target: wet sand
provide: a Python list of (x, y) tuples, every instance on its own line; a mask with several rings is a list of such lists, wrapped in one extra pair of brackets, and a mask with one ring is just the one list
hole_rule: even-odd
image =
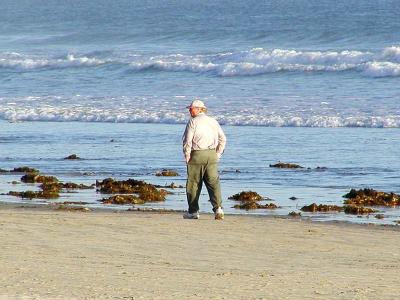
[(398, 299), (400, 295), (398, 284), (400, 264), (400, 231), (395, 227), (342, 224), (324, 224), (298, 220), (243, 216), (227, 216), (223, 222), (214, 221), (212, 215), (201, 215), (201, 220), (183, 220), (179, 213), (115, 212), (100, 211), (92, 212), (72, 212), (47, 209), (21, 208), (0, 204), (0, 237), (1, 241), (0, 262), (0, 299)]

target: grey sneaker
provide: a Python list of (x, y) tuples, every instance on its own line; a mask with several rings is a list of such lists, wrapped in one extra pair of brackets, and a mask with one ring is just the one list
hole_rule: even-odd
[(199, 219), (199, 212), (192, 213), (186, 212), (183, 214), (183, 218), (186, 219)]
[(224, 213), (221, 207), (219, 207), (215, 210), (214, 215), (215, 213), (215, 220), (223, 220), (224, 218)]

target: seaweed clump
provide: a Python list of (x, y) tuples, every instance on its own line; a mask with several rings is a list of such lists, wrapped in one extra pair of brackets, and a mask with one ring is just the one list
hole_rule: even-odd
[(65, 183), (59, 183), (59, 186), (64, 189), (93, 189), (95, 186), (95, 184), (90, 185), (78, 184), (76, 183), (69, 182)]
[(354, 190), (356, 189), (351, 189), (349, 193), (345, 194), (346, 195), (342, 196), (348, 199), (343, 202), (346, 204), (351, 205), (374, 206), (396, 206), (400, 205), (400, 195), (393, 193), (388, 193), (366, 188), (367, 189)]
[(262, 200), (264, 198), (256, 192), (252, 191), (242, 191), (242, 192), (235, 194), (229, 197), (228, 199), (230, 199), (244, 202), (245, 201), (249, 201), (253, 202)]
[(65, 183), (61, 183), (56, 181), (48, 181), (50, 182), (45, 182), (41, 185), (39, 187), (44, 191), (59, 192), (57, 193), (61, 192), (62, 189), (90, 189), (94, 188), (94, 184), (89, 186), (88, 185), (72, 183), (70, 182)]
[(87, 207), (76, 207), (63, 204), (61, 204), (55, 209), (59, 210), (75, 212), (81, 211), (79, 212), (87, 212), (91, 211), (91, 209)]
[(21, 167), (18, 167), (14, 168), (11, 170), (0, 169), (0, 173), (2, 174), (9, 173), (34, 173), (38, 174), (40, 172), (37, 169), (25, 166)]
[(21, 177), (21, 181), (27, 183), (54, 183), (58, 182), (58, 179), (56, 177), (52, 176), (39, 175), (38, 173), (30, 172)]
[(168, 185), (167, 184), (164, 186), (162, 187), (173, 189), (180, 188), (184, 188), (184, 186), (175, 184), (174, 182), (170, 182), (172, 183)]
[(162, 169), (164, 170), (159, 171), (154, 175), (157, 176), (161, 176), (170, 177), (179, 176), (179, 175), (176, 171), (172, 170)]
[(318, 205), (315, 203), (313, 203), (307, 206), (303, 206), (300, 210), (304, 212), (325, 212), (336, 211), (338, 212), (343, 211), (343, 207), (334, 205), (324, 205), (322, 204)]
[(56, 182), (44, 182), (39, 186), (42, 190), (42, 191), (50, 193), (57, 193), (61, 192), (61, 188), (60, 183)]
[(10, 195), (28, 199), (54, 199), (59, 197), (60, 188), (58, 186), (58, 180), (56, 177), (52, 176), (39, 175), (38, 173), (33, 172), (29, 172), (22, 176), (20, 181), (27, 183), (43, 183), (40, 185), (41, 191), (26, 191), (22, 192), (10, 191), (8, 194)]
[(35, 199), (33, 198), (42, 199), (54, 199), (59, 197), (59, 193), (58, 192), (50, 191), (28, 191), (20, 192), (10, 191), (8, 194), (10, 195), (28, 199)]
[(75, 154), (71, 154), (73, 155), (70, 155), (64, 158), (64, 160), (77, 160), (82, 159)]
[(64, 183), (60, 182), (57, 178), (53, 176), (49, 176), (41, 175), (37, 173), (30, 172), (21, 177), (21, 181), (27, 183), (42, 183), (39, 187), (42, 191), (26, 191), (22, 192), (10, 191), (8, 194), (10, 195), (28, 199), (55, 199), (59, 197), (59, 193), (64, 189), (89, 189), (94, 188), (94, 185), (89, 186), (82, 184), (70, 183), (72, 182)]
[(369, 214), (377, 212), (377, 211), (371, 208), (361, 206), (351, 205), (348, 205), (344, 206), (344, 212), (347, 214), (361, 215), (365, 214)]
[(85, 205), (90, 204), (89, 202), (79, 201), (65, 201), (62, 203), (60, 204), (67, 205)]
[(20, 173), (34, 173), (38, 174), (39, 172), (39, 170), (25, 166), (21, 167), (19, 167), (15, 168), (9, 172)]
[(275, 168), (283, 168), (288, 169), (305, 168), (301, 166), (300, 165), (291, 163), (286, 163), (280, 162), (275, 164), (271, 164), (268, 166)]
[(237, 209), (243, 209), (247, 210), (256, 209), (275, 209), (279, 207), (273, 203), (271, 203), (263, 205), (256, 202), (250, 201), (247, 202), (243, 202), (240, 204), (234, 205), (233, 207)]
[(251, 209), (275, 209), (279, 207), (272, 203), (268, 204), (260, 204), (256, 202), (264, 199), (264, 198), (256, 192), (252, 191), (243, 191), (241, 192), (233, 195), (228, 198), (233, 200), (240, 201), (241, 201), (241, 204), (234, 205), (233, 208), (240, 209), (250, 210)]
[(118, 181), (111, 178), (107, 178), (102, 181), (96, 181), (96, 185), (100, 193), (115, 194), (137, 194), (141, 200), (146, 201), (164, 201), (167, 193), (165, 190), (159, 190), (153, 185), (140, 180), (130, 179), (123, 181)]
[(115, 195), (108, 198), (105, 198), (101, 200), (100, 201), (105, 204), (116, 204), (120, 205), (135, 204), (143, 204), (146, 202), (137, 196), (133, 195)]
[(292, 211), (290, 212), (289, 212), (288, 216), (295, 218), (301, 217), (301, 213), (299, 212)]

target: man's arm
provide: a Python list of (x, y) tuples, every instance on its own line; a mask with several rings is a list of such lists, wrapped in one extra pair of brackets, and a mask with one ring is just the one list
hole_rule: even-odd
[(216, 150), (218, 158), (220, 158), (222, 155), (224, 151), (226, 143), (226, 137), (220, 125), (218, 123), (218, 144), (216, 148)]
[(192, 119), (187, 123), (186, 128), (183, 137), (183, 151), (186, 163), (188, 163), (189, 162), (192, 149), (192, 142), (194, 134), (194, 128)]

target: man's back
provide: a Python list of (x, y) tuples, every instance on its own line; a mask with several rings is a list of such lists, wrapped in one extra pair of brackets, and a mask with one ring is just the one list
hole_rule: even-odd
[(221, 128), (218, 123), (214, 118), (210, 117), (203, 113), (204, 114), (200, 114), (194, 118), (192, 118), (192, 125), (194, 130), (192, 150), (209, 149), (216, 149), (218, 145), (219, 136), (223, 135)]

